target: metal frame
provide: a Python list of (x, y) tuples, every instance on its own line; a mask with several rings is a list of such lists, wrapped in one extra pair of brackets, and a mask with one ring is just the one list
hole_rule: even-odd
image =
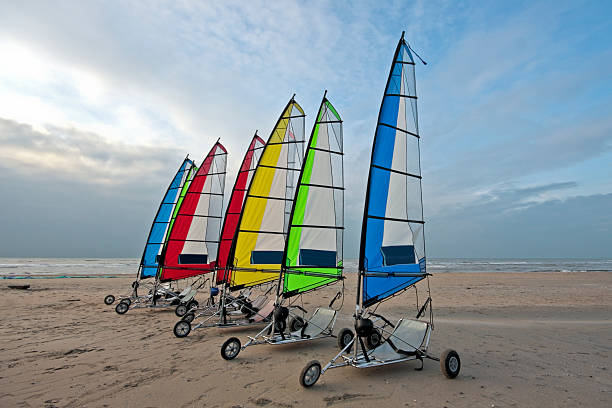
[[(347, 366), (352, 366), (358, 368), (367, 368), (404, 362), (408, 361), (419, 360), (422, 362), (424, 358), (439, 361), (439, 358), (428, 354), (427, 350), (433, 329), (433, 325), (429, 322), (422, 322), (427, 324), (427, 331), (421, 344), (418, 348), (411, 345), (416, 350), (414, 355), (394, 359), (384, 360), (378, 360), (372, 356), (378, 347), (380, 347), (385, 343), (383, 342), (377, 347), (371, 350), (364, 351), (370, 361), (367, 361), (362, 350), (361, 354), (356, 351), (352, 356), (347, 353), (356, 341), (358, 337), (355, 337), (327, 364), (321, 369), (321, 375), (329, 369)], [(335, 361), (342, 356), (343, 362), (336, 364)], [(379, 328), (390, 336), (393, 334), (385, 330), (383, 325), (383, 328)], [(406, 343), (402, 339), (397, 338), (395, 339)], [(358, 346), (354, 348), (357, 350)]]
[[(332, 320), (326, 328), (317, 327), (323, 331), (320, 334), (312, 337), (303, 337), (298, 333), (302, 330), (287, 333), (287, 335), (275, 334), (271, 329), (275, 323), (273, 319), (266, 327), (253, 337), (247, 336), (250, 340), (240, 349), (243, 350), (252, 345), (266, 344), (275, 345), (295, 343), (331, 337), (336, 337), (333, 333), (333, 328), (337, 319), (337, 311)], [(263, 340), (257, 340), (260, 336)], [(307, 321), (306, 321), (307, 324), (313, 324)], [(263, 334), (265, 333), (271, 333), (273, 334)], [(283, 338), (284, 335), (287, 338)]]

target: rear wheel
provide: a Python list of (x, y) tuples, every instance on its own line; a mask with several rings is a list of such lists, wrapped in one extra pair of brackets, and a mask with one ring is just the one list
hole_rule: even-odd
[(191, 330), (191, 326), (190, 322), (182, 320), (179, 320), (175, 325), (173, 331), (175, 335), (177, 338), (181, 338), (185, 337), (189, 334)]
[(366, 341), (367, 348), (371, 350), (379, 346), (382, 342), (382, 337), (379, 331), (375, 329), (374, 329), (371, 334), (367, 336)]
[(128, 308), (131, 304), (132, 303), (130, 298), (125, 298), (121, 300), (121, 302), (127, 304)]
[(181, 317), (182, 317), (187, 313), (188, 309), (188, 307), (187, 306), (183, 304), (179, 304), (175, 309), (175, 312), (176, 316)]
[[(351, 329), (347, 328), (343, 328), (339, 333), (337, 339), (338, 343), (338, 347), (342, 350), (353, 340), (354, 336), (354, 335)], [(350, 351), (352, 349), (352, 345), (348, 350), (346, 351)]]
[(115, 309), (116, 313), (122, 315), (126, 313), (129, 309), (129, 305), (127, 303), (123, 302), (119, 302), (116, 306)]
[(182, 320), (186, 321), (190, 323), (195, 319), (195, 314), (191, 312), (186, 314), (182, 317)]
[(110, 305), (114, 303), (115, 301), (115, 296), (113, 295), (108, 295), (104, 298), (104, 302), (106, 305)]
[(293, 332), (300, 330), (304, 327), (304, 319), (298, 316), (292, 317), (289, 323), (289, 329), (292, 333)]
[(195, 300), (193, 300), (187, 303), (187, 309), (190, 310), (197, 308), (199, 305), (199, 303)]
[(221, 355), (223, 359), (227, 360), (231, 360), (235, 358), (239, 353), (241, 349), (241, 344), (238, 338), (232, 337), (224, 342), (221, 348)]
[(461, 366), (461, 362), (458, 354), (455, 350), (447, 349), (442, 354), (440, 358), (440, 365), (442, 373), (449, 379), (455, 378), (459, 374)]
[(313, 360), (306, 365), (302, 371), (300, 375), (300, 383), (303, 387), (308, 388), (315, 384), (319, 378), (321, 373), (321, 365), (319, 361)]

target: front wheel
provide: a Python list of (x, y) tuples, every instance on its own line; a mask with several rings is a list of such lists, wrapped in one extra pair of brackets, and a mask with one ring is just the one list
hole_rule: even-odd
[(104, 302), (106, 305), (110, 305), (114, 303), (115, 301), (115, 296), (113, 295), (108, 295), (104, 298)]
[(173, 331), (175, 335), (177, 338), (181, 338), (185, 337), (189, 334), (191, 330), (191, 323), (183, 320), (179, 320), (175, 325)]
[(176, 316), (181, 317), (182, 317), (186, 314), (188, 310), (187, 306), (183, 304), (179, 304), (175, 309), (175, 312)]
[(308, 388), (315, 384), (319, 378), (321, 374), (321, 365), (319, 361), (313, 360), (306, 365), (302, 371), (300, 375), (300, 383), (303, 387)]
[(132, 302), (130, 298), (125, 298), (121, 300), (121, 302), (126, 304), (129, 307), (130, 306)]
[(223, 359), (227, 360), (231, 360), (235, 358), (239, 353), (241, 349), (241, 344), (238, 338), (232, 337), (224, 342), (221, 349), (221, 355)]
[(182, 318), (182, 320), (186, 321), (190, 323), (195, 319), (195, 314), (192, 312), (185, 314)]
[[(339, 333), (337, 338), (338, 342), (338, 346), (340, 350), (344, 350), (345, 347), (353, 340), (354, 336), (354, 335), (351, 329), (347, 328), (343, 328)], [(349, 351), (353, 347), (351, 346), (347, 351)]]
[(442, 354), (440, 358), (440, 365), (442, 373), (448, 378), (451, 379), (455, 378), (459, 374), (461, 366), (461, 362), (458, 354), (455, 350), (447, 349)]
[(187, 309), (189, 310), (196, 309), (199, 305), (199, 303), (195, 300), (193, 300), (187, 303)]
[(127, 303), (123, 302), (119, 302), (115, 308), (116, 313), (122, 315), (126, 313), (129, 309), (129, 305)]

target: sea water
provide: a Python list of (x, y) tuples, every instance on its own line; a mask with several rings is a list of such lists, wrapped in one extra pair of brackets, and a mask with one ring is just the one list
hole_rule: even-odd
[[(140, 259), (134, 258), (0, 258), (0, 276), (6, 278), (31, 276), (35, 277), (54, 276), (105, 276), (128, 275), (136, 276)], [(433, 274), (446, 273), (475, 273), (496, 272), (500, 273), (517, 272), (578, 272), (601, 271), (612, 272), (612, 259), (526, 259), (442, 258), (428, 260), (427, 264), (428, 272)], [(344, 262), (346, 273), (356, 272), (358, 265), (357, 260), (348, 260)]]

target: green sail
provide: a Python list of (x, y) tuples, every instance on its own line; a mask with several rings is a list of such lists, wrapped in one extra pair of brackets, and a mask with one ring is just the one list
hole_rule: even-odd
[(306, 152), (303, 167), (298, 181), (296, 195), (291, 214), (287, 242), (285, 249), (284, 264), (283, 297), (288, 297), (306, 292), (334, 282), (342, 277), (343, 261), (343, 162), (342, 121), (337, 111), (328, 100), (324, 97), (319, 109)]

